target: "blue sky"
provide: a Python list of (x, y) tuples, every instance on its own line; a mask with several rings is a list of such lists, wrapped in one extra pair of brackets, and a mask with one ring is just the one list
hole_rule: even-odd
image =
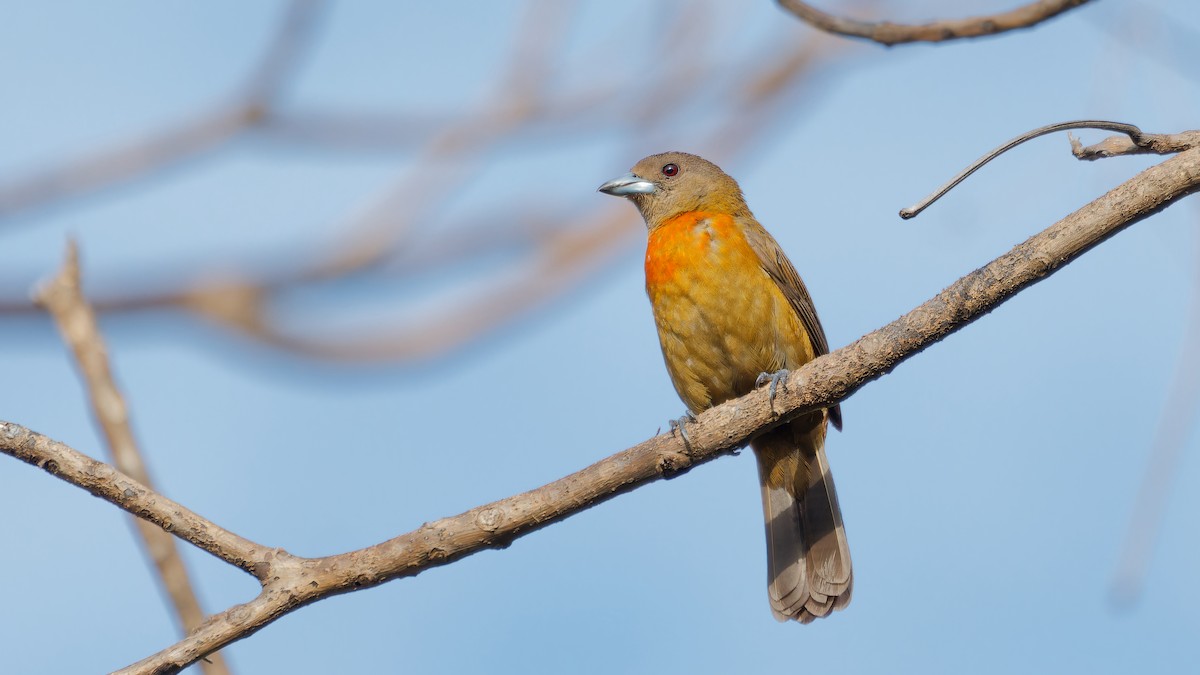
[[(855, 597), (848, 610), (808, 626), (776, 624), (766, 602), (760, 504), (751, 456), (726, 457), (672, 481), (653, 484), (517, 541), (512, 547), (299, 610), (225, 651), (239, 672), (755, 672), (782, 667), (828, 673), (1176, 672), (1195, 662), (1200, 609), (1195, 516), (1200, 507), (1195, 421), (1172, 478), (1142, 592), (1132, 607), (1116, 607), (1109, 590), (1157, 429), (1197, 300), (1196, 197), (1124, 232), (845, 402), (846, 430), (828, 440), (855, 565)], [(165, 494), (243, 536), (305, 556), (344, 552), (557, 478), (648, 437), (683, 410), (664, 371), (642, 284), (642, 229), (632, 207), (594, 192), (645, 154), (664, 150), (717, 151), (709, 127), (745, 123), (707, 115), (711, 100), (668, 113), (653, 145), (630, 142), (629, 116), (570, 140), (531, 133), (486, 154), (460, 198), (422, 220), (428, 231), (538, 211), (583, 219), (621, 208), (631, 223), (624, 243), (588, 281), (479, 342), (432, 362), (339, 366), (288, 356), (174, 312), (111, 316), (102, 321), (116, 372), (153, 475)], [(1090, 4), (1036, 29), (969, 43), (882, 48), (860, 44), (797, 96), (766, 138), (722, 163), (804, 276), (835, 348), (877, 328), (1158, 159), (1144, 157), (1077, 163), (1062, 136), (1039, 139), (990, 165), (913, 222), (895, 215), (984, 151), (1033, 126), (1075, 118), (1115, 119), (1164, 133), (1197, 127), (1200, 12), (1188, 0)], [(58, 266), (68, 234), (81, 243), (87, 288), (101, 295), (127, 283), (152, 292), (166, 270), (291, 255), (337, 241), (348, 218), (404, 172), (423, 169), (410, 151), (335, 151), (249, 136), (142, 181), (0, 219), (0, 299), (14, 299)], [(0, 183), (199, 113), (235, 90), (271, 35), (283, 4), (7, 3), (0, 26), (0, 72), (9, 100), (0, 111)], [(0, 650), (11, 673), (101, 672), (129, 664), (174, 642), (174, 625), (123, 512), (14, 460), (1, 461)], [(493, 92), (524, 7), (340, 3), (325, 12), (318, 39), (281, 103), (283, 110), (460, 111)], [(96, 456), (107, 457), (62, 344), (46, 319), (0, 317), (0, 415)], [(583, 3), (556, 53), (557, 88), (585, 87), (606, 68), (617, 88), (642, 86), (659, 68), (657, 20), (695, 4)], [(287, 297), (288, 320), (314, 330), (359, 330), (398, 304), (418, 318), (424, 303), (447, 302), (507, 260), (501, 256), (415, 282), (338, 283)], [(720, 48), (695, 49), (708, 63), (735, 63), (763, 43), (813, 40), (816, 34), (764, 1), (714, 11)], [(199, 551), (184, 551), (206, 609), (215, 612), (254, 596), (256, 582)], [(1011, 1), (881, 6), (892, 20), (999, 11)]]

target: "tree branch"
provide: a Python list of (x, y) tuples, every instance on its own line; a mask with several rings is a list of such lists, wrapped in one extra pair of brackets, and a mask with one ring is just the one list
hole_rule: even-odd
[[(81, 290), (77, 248), (73, 241), (68, 244), (66, 260), (58, 275), (41, 286), (35, 294), (35, 301), (50, 312), (77, 362), (88, 392), (94, 417), (103, 431), (116, 467), (150, 489), (152, 484), (131, 428), (127, 406), (115, 383), (108, 361), (107, 352), (93, 311), (84, 298)], [(143, 544), (156, 569), (164, 590), (171, 601), (184, 635), (200, 626), (204, 616), (174, 538), (167, 532), (139, 516), (134, 522)], [(203, 665), (203, 670), (211, 675), (228, 674), (229, 669), (219, 654), (213, 654)]]
[(105, 463), (95, 460), (60, 443), (12, 423), (0, 422), (0, 451), (37, 467), (102, 499), (143, 520), (148, 522), (261, 579), (269, 573), (262, 567), (263, 561), (269, 562), (274, 552), (224, 529)]
[(1109, 137), (1098, 143), (1084, 147), (1078, 139), (1069, 136), (1073, 155), (1080, 160), (1093, 161), (1099, 159), (1119, 156), (1141, 154), (1173, 154), (1191, 148), (1200, 146), (1200, 130), (1192, 130), (1173, 134), (1152, 134), (1142, 133), (1136, 137), (1129, 135)]
[(919, 25), (899, 24), (888, 22), (867, 22), (841, 17), (821, 11), (800, 0), (778, 0), (781, 7), (818, 29), (831, 33), (873, 41), (889, 46), (902, 43), (921, 42), (938, 42), (991, 35), (1022, 28), (1029, 28), (1085, 3), (1090, 0), (1038, 0), (1010, 11), (994, 15), (952, 20), (941, 20)]
[(1189, 150), (1146, 170), (957, 282), (899, 319), (793, 372), (771, 406), (764, 388), (706, 411), (688, 429), (689, 445), (671, 434), (659, 435), (546, 486), (425, 525), (415, 531), (358, 551), (306, 560), (235, 536), (104, 464), (15, 424), (0, 422), (0, 451), (43, 469), (162, 527), (260, 578), (264, 591), (255, 599), (214, 616), (180, 642), (119, 672), (133, 674), (176, 672), (212, 652), (249, 635), (299, 607), (332, 595), (360, 590), (454, 561), (484, 549), (506, 547), (516, 538), (654, 480), (670, 477), (743, 446), (751, 437), (806, 412), (834, 404), (894, 369), (898, 364), (977, 319), (1023, 289), (1039, 281), (1120, 230), (1167, 207), (1180, 198), (1200, 190), (1200, 149)]

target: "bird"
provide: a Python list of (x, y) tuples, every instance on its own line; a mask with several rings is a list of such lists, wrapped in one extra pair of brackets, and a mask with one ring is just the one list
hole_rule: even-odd
[[(805, 284), (774, 238), (754, 217), (737, 182), (713, 163), (684, 151), (653, 154), (637, 162), (629, 173), (600, 185), (599, 192), (629, 199), (642, 215), (648, 231), (645, 265), (646, 287), (668, 374), (688, 413), (672, 426), (681, 426), (700, 412), (769, 383), (772, 402), (777, 385), (793, 370), (829, 351), (827, 340)], [(840, 404), (800, 416), (749, 441), (757, 461), (767, 540), (768, 594), (774, 618), (809, 623), (849, 604), (852, 586), (852, 567), (844, 525), (824, 446), (829, 422), (840, 431), (842, 423)]]

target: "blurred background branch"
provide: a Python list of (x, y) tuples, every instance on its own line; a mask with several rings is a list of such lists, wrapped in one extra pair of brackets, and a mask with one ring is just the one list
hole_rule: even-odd
[[(549, 209), (536, 180), (515, 181), (512, 201), (482, 208), (484, 215), (444, 228), (436, 221), (478, 177), (489, 154), (501, 144), (569, 142), (606, 132), (617, 121), (627, 121), (629, 158), (661, 145), (678, 109), (701, 106), (708, 129), (695, 138), (718, 163), (756, 148), (796, 114), (789, 104), (848, 54), (845, 43), (820, 39), (767, 43), (733, 66), (704, 51), (713, 29), (700, 5), (693, 12), (662, 13), (661, 69), (643, 86), (623, 88), (600, 67), (582, 91), (552, 86), (563, 77), (555, 68), (558, 40), (544, 38), (565, 35), (575, 6), (550, 0), (533, 0), (526, 7), (511, 60), (491, 94), (475, 111), (437, 115), (314, 112), (279, 109), (276, 103), (319, 33), (320, 2), (292, 2), (243, 95), (198, 121), (0, 187), (0, 218), (24, 209), (60, 203), (86, 190), (100, 190), (237, 139), (242, 132), (252, 132), (280, 143), (409, 154), (409, 167), (332, 228), (340, 234), (315, 248), (241, 261), (212, 260), (190, 270), (169, 263), (168, 270), (126, 270), (120, 279), (96, 279), (93, 304), (103, 315), (178, 309), (275, 349), (307, 358), (367, 362), (420, 360), (444, 356), (580, 286), (625, 249), (640, 226), (621, 204), (589, 209), (575, 204)], [(484, 265), (487, 276), (473, 280), (470, 291), (430, 309), (408, 312), (402, 299), (372, 324), (344, 334), (328, 334), (321, 311), (291, 304), (285, 317), (277, 307), (290, 293), (337, 284), (397, 281), (411, 286), (442, 277), (446, 268), (466, 269), (495, 257), (498, 251), (508, 253), (502, 265)], [(34, 311), (19, 289), (0, 281), (0, 318)]]
[[(1193, 270), (1188, 317), (1166, 401), (1147, 452), (1148, 456), (1112, 581), (1111, 596), (1118, 607), (1128, 608), (1138, 601), (1142, 594), (1148, 567), (1152, 559), (1162, 526), (1175, 476), (1179, 470), (1189, 438), (1194, 434), (1200, 412), (1200, 325), (1200, 265)], [(1200, 236), (1194, 234), (1193, 243), (1196, 259), (1200, 261)], [(1193, 209), (1197, 213), (1196, 222), (1200, 226), (1200, 205)]]
[(0, 183), (0, 227), (23, 211), (47, 207), (170, 168), (203, 152), (214, 150), (234, 139), (240, 133), (268, 122), (275, 103), (298, 68), (314, 36), (322, 0), (292, 0), (280, 22), (277, 32), (265, 49), (261, 62), (255, 65), (241, 92), (228, 101), (213, 106), (207, 113), (98, 152), (66, 161), (59, 165), (33, 172), (29, 175)]

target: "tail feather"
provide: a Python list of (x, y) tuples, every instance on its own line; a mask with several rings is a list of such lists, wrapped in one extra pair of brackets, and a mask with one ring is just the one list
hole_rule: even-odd
[(849, 551), (835, 489), (823, 448), (825, 424), (822, 416), (819, 421), (803, 419), (759, 437), (752, 443), (758, 462), (766, 527), (769, 595), (773, 614), (780, 621), (791, 619), (806, 623), (846, 606), (851, 596), (852, 572)]
[(835, 609), (848, 603), (852, 574), (849, 549), (833, 479), (823, 445), (823, 437), (809, 463), (810, 480), (801, 502), (801, 524), (809, 547), (808, 556), (810, 584), (812, 591), (836, 598), (842, 602)]
[(797, 616), (810, 597), (808, 586), (804, 547), (801, 535), (796, 500), (782, 488), (771, 488), (763, 480), (762, 491), (767, 544), (768, 578), (768, 591), (773, 614), (780, 621)]

